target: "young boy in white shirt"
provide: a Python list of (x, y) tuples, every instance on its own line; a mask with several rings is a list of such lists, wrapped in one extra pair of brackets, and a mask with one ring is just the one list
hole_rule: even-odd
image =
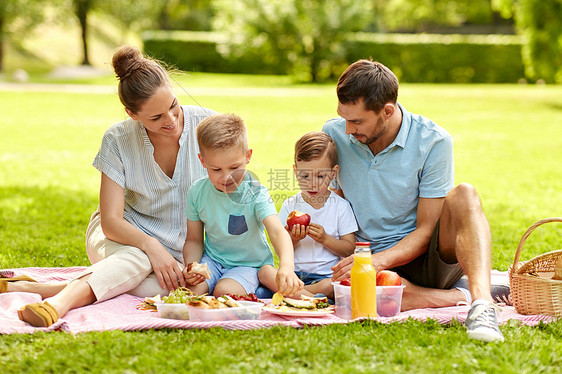
[[(354, 232), (358, 230), (355, 217), (349, 202), (329, 190), (329, 183), (335, 178), (338, 171), (336, 143), (324, 132), (311, 132), (304, 135), (296, 142), (293, 168), (301, 191), (284, 201), (279, 213), (279, 218), (289, 233), (294, 247), (295, 272), (304, 283), (304, 294), (323, 294), (333, 300), (333, 287), (331, 283), (332, 272), (331, 267), (336, 265), (342, 258), (353, 254), (355, 246)], [(299, 211), (311, 215), (311, 222), (307, 227), (297, 224), (290, 229), (286, 223), (287, 218), (291, 211)], [(271, 267), (265, 265), (260, 271), (260, 279), (262, 283), (275, 291)]]

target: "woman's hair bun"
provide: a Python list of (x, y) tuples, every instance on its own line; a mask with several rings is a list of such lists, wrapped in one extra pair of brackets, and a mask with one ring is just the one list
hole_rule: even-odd
[(113, 56), (112, 63), (114, 71), (116, 75), (119, 80), (125, 79), (144, 64), (145, 58), (139, 49), (131, 46), (122, 46), (117, 50)]
[(122, 46), (113, 54), (112, 63), (116, 75), (119, 80), (118, 87), (119, 97), (125, 108), (136, 114), (142, 105), (155, 93), (157, 89), (165, 85), (170, 86), (170, 83), (167, 71), (160, 62), (145, 55), (137, 48), (130, 46)]

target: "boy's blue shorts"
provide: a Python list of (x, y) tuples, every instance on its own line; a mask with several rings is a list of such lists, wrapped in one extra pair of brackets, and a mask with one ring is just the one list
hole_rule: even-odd
[(251, 267), (242, 266), (230, 268), (226, 268), (219, 263), (213, 260), (204, 253), (199, 263), (207, 263), (212, 278), (206, 280), (209, 288), (209, 294), (211, 295), (216, 285), (220, 279), (227, 278), (232, 279), (239, 283), (243, 287), (247, 294), (255, 292), (259, 285), (258, 274), (259, 269)]
[(316, 283), (322, 280), (322, 279), (331, 278), (331, 276), (305, 272), (295, 271), (295, 273), (299, 278), (301, 280), (304, 282), (304, 285), (308, 285)]

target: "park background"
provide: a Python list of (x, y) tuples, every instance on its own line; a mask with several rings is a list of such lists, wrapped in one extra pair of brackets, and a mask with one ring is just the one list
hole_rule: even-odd
[[(110, 59), (115, 48), (124, 43), (132, 44), (182, 70), (174, 75), (174, 88), (182, 104), (201, 105), (222, 112), (236, 112), (246, 120), (254, 153), (250, 167), (271, 190), (278, 207), (283, 197), (297, 191), (281, 187), (271, 177), (284, 180), (291, 167), (294, 141), (304, 132), (320, 129), (325, 120), (336, 116), (335, 79), (353, 59), (372, 57), (389, 65), (400, 77), (399, 101), (410, 110), (424, 115), (446, 128), (455, 138), (456, 183), (471, 182), (479, 192), (493, 232), (493, 267), (505, 271), (512, 264), (516, 246), (526, 229), (538, 219), (559, 215), (562, 204), (562, 141), (561, 32), (562, 6), (559, 1), (503, 0), (479, 1), (402, 0), (380, 1), (313, 0), (293, 1), (257, 0), (207, 1), (5, 0), (0, 3), (1, 62), (0, 109), (0, 268), (35, 266), (85, 266), (84, 233), (90, 213), (97, 207), (100, 174), (90, 165), (108, 126), (127, 117), (116, 96), (116, 80), (111, 73)], [(73, 336), (63, 333), (0, 336), (0, 362), (5, 372), (170, 372), (190, 367), (191, 371), (302, 372), (324, 370), (343, 372), (560, 372), (562, 325), (558, 322), (531, 328), (511, 323), (502, 327), (507, 343), (488, 345), (467, 340), (462, 324), (410, 323), (385, 325), (372, 322), (298, 330), (282, 328), (256, 331), (176, 330), (90, 333)], [(560, 247), (561, 227), (551, 224), (535, 231), (524, 248), (523, 260)], [(81, 22), (87, 25), (85, 54)], [(61, 351), (73, 352), (73, 360), (61, 355)]]

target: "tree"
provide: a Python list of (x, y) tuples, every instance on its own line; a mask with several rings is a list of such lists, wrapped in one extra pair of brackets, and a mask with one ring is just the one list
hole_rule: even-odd
[(488, 23), (493, 21), (494, 17), (494, 10), (491, 5), (489, 0), (374, 0), (376, 9), (380, 12), (377, 18), (378, 28), (384, 30), (416, 32), (425, 32), (436, 26), (445, 26), (454, 27), (469, 23)]
[(32, 30), (35, 25), (39, 24), (43, 20), (44, 14), (43, 10), (47, 0), (0, 0), (0, 72), (4, 71), (4, 44), (6, 40), (16, 41)]
[(88, 17), (92, 12), (97, 11), (106, 15), (114, 18), (118, 24), (121, 24), (124, 30), (140, 30), (153, 26), (161, 8), (165, 5), (165, 1), (141, 0), (72, 0), (72, 9), (79, 22), (81, 30), (81, 37), (83, 56), (82, 65), (90, 65), (89, 57), (88, 36), (89, 28)]
[(215, 30), (228, 33), (230, 37), (226, 52), (232, 54), (242, 54), (250, 49), (259, 54), (267, 61), (287, 66), (290, 73), (300, 81), (312, 81), (317, 82), (336, 77), (347, 64), (344, 60), (345, 48), (345, 35), (349, 32), (363, 30), (372, 18), (372, 0), (217, 0), (215, 4), (217, 8), (214, 26)]
[(542, 79), (547, 82), (562, 83), (562, 0), (493, 0), (494, 5), (504, 17), (514, 17), (518, 33), (524, 36), (525, 43), (522, 52), (527, 76), (532, 79)]
[(81, 30), (81, 38), (82, 42), (83, 58), (82, 65), (91, 65), (89, 61), (88, 46), (88, 37), (87, 39), (88, 31), (88, 14), (94, 4), (94, 0), (73, 0), (73, 2), (75, 13), (79, 21)]
[(214, 10), (211, 4), (213, 0), (162, 0), (158, 20), (158, 29), (165, 30), (182, 30), (205, 31), (210, 31), (212, 27), (211, 24), (214, 14)]
[(126, 35), (126, 33), (131, 31), (136, 32), (157, 27), (159, 15), (163, 10), (169, 0), (162, 0), (158, 1), (148, 0), (97, 0), (96, 9), (113, 19), (116, 23), (120, 25), (122, 30), (122, 35)]

